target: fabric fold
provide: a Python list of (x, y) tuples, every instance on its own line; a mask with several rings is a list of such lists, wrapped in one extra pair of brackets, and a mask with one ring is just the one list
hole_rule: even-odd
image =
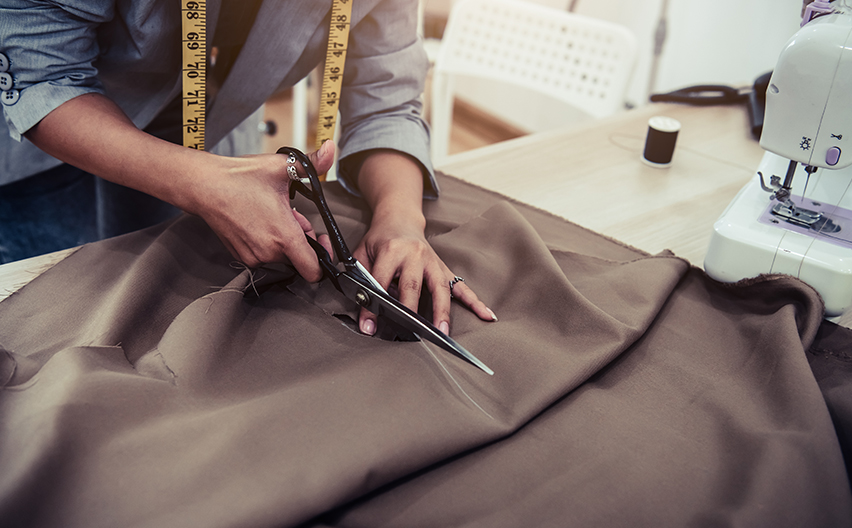
[[(687, 526), (709, 524), (752, 526), (843, 526), (850, 520), (850, 494), (841, 456), (828, 411), (807, 364), (802, 344), (795, 335), (797, 317), (808, 319), (805, 335), (819, 324), (819, 298), (793, 278), (776, 278), (733, 287), (714, 282), (694, 268), (682, 280), (646, 333), (619, 357), (514, 434), (456, 460), (436, 466), (318, 518), (304, 526), (343, 527), (424, 526), (509, 527), (520, 526)], [(771, 286), (788, 295), (764, 295), (759, 291)], [(741, 327), (734, 320), (752, 319)], [(708, 306), (707, 297), (714, 298), (714, 307)]]
[[(445, 199), (426, 205), (428, 238), (438, 253), (500, 315), (500, 322), (483, 322), (459, 305), (452, 306), (452, 336), (496, 371), (492, 377), (428, 342), (395, 342), (359, 335), (340, 316), (357, 317), (357, 308), (325, 284), (307, 285), (285, 265), (250, 271), (236, 267), (213, 233), (197, 218), (185, 216), (170, 224), (85, 247), (0, 304), (0, 346), (6, 353), (0, 371), (8, 381), (0, 393), (0, 518), (22, 526), (288, 526), (302, 524), (353, 526), (502, 526), (584, 524), (679, 525), (713, 521), (780, 526), (809, 515), (824, 522), (852, 519), (849, 490), (831, 420), (803, 353), (818, 328), (822, 306), (814, 291), (793, 279), (766, 278), (749, 285), (722, 286), (672, 255), (650, 256), (533, 209), (442, 176)], [(347, 241), (354, 247), (369, 219), (363, 204), (329, 183), (325, 192)], [(17, 376), (10, 363), (28, 363), (26, 376)]]

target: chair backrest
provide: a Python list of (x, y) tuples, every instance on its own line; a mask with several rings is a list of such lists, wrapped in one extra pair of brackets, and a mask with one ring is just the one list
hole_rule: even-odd
[(452, 119), (455, 75), (477, 77), (524, 87), (565, 102), (593, 117), (603, 117), (621, 110), (636, 58), (636, 39), (628, 29), (619, 25), (520, 0), (456, 0), (451, 11), (434, 67), (431, 104), (432, 153), (436, 163), (446, 156)]

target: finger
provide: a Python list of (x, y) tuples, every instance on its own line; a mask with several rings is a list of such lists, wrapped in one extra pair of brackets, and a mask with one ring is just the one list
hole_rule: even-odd
[(417, 312), (419, 303), (424, 275), (424, 268), (418, 265), (418, 261), (408, 262), (406, 267), (401, 270), (398, 283), (398, 297), (400, 302), (405, 306), (414, 312)]
[[(365, 261), (363, 263), (376, 280), (385, 290), (389, 289), (390, 284), (395, 276), (397, 271), (397, 265), (387, 260), (380, 260), (375, 263), (371, 264)], [(377, 316), (365, 309), (361, 309), (359, 317), (359, 327), (363, 334), (374, 335), (377, 328)], [(358, 255), (361, 246), (355, 251)]]
[(334, 162), (335, 152), (336, 149), (333, 140), (326, 140), (317, 151), (315, 151), (308, 155), (318, 174), (324, 174), (330, 169)]
[(445, 334), (449, 335), (449, 326), (451, 302), (451, 294), (449, 285), (449, 281), (443, 279), (447, 274), (443, 270), (429, 277), (429, 288), (432, 295), (433, 324)]
[(292, 209), (294, 217), (305, 234), (312, 238), (316, 239), (316, 234), (312, 224), (306, 217), (299, 212), (294, 208)]
[(366, 270), (372, 274), (372, 262), (366, 249), (363, 239), (352, 253), (353, 258), (355, 258)]
[(335, 257), (330, 239), (330, 237), (326, 234), (321, 234), (317, 239), (320, 244), (324, 247), (331, 257), (333, 262)]
[(481, 319), (487, 321), (497, 321), (497, 318), (493, 311), (484, 304), (470, 287), (464, 282), (456, 282), (452, 289), (452, 298), (458, 301), (472, 311)]
[(292, 250), (288, 252), (288, 256), (291, 263), (305, 280), (312, 283), (321, 281), (324, 276), (315, 252), (303, 236), (300, 241), (292, 246)]
[(389, 290), (394, 279), (398, 276), (399, 272), (400, 264), (398, 260), (389, 258), (386, 253), (380, 256), (376, 260), (366, 267), (373, 277), (385, 290)]
[[(334, 163), (336, 148), (333, 141), (327, 139), (319, 149), (309, 154), (308, 157), (318, 176), (327, 173)], [(295, 162), (291, 164), (294, 167), (299, 178), (305, 178), (308, 176), (303, 166), (300, 162)], [(285, 156), (285, 164), (284, 174), (286, 174), (286, 167), (291, 165)]]
[(309, 282), (318, 282), (323, 276), (316, 253), (306, 240), (302, 227), (294, 215), (283, 215), (282, 220), (284, 224), (279, 243), (280, 247), (278, 251), (288, 257), (291, 263), (302, 277)]
[(306, 235), (318, 241), (322, 245), (332, 258), (332, 261), (335, 256), (330, 238), (327, 234), (320, 234), (318, 237), (312, 225), (308, 219), (294, 208), (293, 209), (294, 216)]
[(377, 317), (366, 309), (362, 308), (361, 307), (359, 317), (359, 329), (363, 334), (372, 336), (376, 333), (377, 325)]
[[(358, 322), (359, 320), (359, 328), (361, 332), (367, 335), (374, 335), (377, 327), (377, 317), (366, 309), (362, 308), (359, 313)], [(353, 257), (361, 263), (368, 272), (372, 274), (372, 263), (369, 258), (363, 240), (352, 253)]]

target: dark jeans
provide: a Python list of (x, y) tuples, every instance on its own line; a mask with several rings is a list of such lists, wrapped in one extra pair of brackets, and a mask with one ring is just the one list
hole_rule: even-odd
[[(103, 180), (70, 165), (64, 164), (55, 168), (0, 187), (0, 263), (10, 262), (132, 232), (161, 222), (180, 214), (180, 209), (143, 193)], [(157, 137), (179, 145), (182, 140), (181, 116), (182, 106), (180, 97), (175, 97), (144, 130)]]
[(0, 263), (10, 262), (123, 234), (147, 227), (173, 217), (180, 213), (179, 209), (157, 199), (131, 189), (108, 182), (67, 164), (0, 187)]

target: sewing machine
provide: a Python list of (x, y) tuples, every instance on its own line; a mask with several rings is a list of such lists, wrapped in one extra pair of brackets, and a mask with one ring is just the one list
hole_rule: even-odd
[(767, 89), (765, 119), (760, 144), (766, 151), (754, 177), (739, 193), (716, 222), (705, 260), (705, 270), (716, 280), (732, 282), (766, 273), (781, 273), (796, 276), (814, 287), (824, 299), (828, 316), (840, 315), (852, 305), (852, 178), (852, 10), (839, 2), (818, 2), (830, 8), (811, 20), (809, 13), (802, 28), (789, 40), (781, 54)]

